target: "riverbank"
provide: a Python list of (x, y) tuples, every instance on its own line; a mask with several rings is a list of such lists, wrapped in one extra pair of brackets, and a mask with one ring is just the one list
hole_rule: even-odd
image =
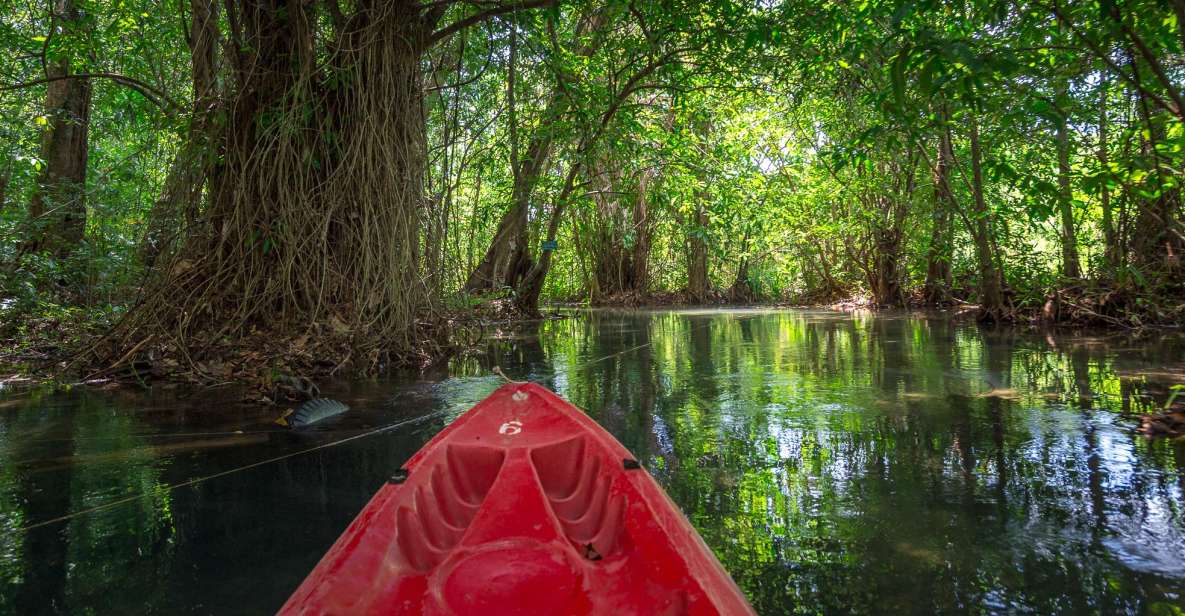
[[(49, 309), (22, 317), (4, 314), (0, 322), (0, 387), (67, 386), (197, 386), (246, 385), (251, 401), (272, 404), (308, 398), (309, 384), (350, 374), (373, 374), (397, 368), (421, 370), (474, 347), (491, 332), (509, 324), (559, 316), (553, 312), (531, 315), (521, 314), (510, 299), (495, 297), (469, 302), (422, 320), (415, 353), (398, 357), (384, 356), (371, 344), (368, 357), (355, 357), (355, 335), (332, 318), (300, 327), (276, 323), (255, 328), (236, 339), (208, 340), (186, 348), (203, 348), (201, 355), (188, 354), (176, 340), (148, 337), (115, 357), (105, 337), (116, 325), (121, 314), (115, 310)], [(1011, 294), (1006, 323), (1021, 327), (1129, 331), (1179, 329), (1185, 322), (1185, 299), (1139, 295), (1122, 287), (1082, 284), (1053, 290), (1040, 301)], [(683, 292), (628, 293), (586, 301), (555, 302), (552, 306), (613, 308), (760, 307), (774, 309), (820, 309), (842, 311), (922, 310), (956, 319), (976, 320), (980, 315), (978, 304), (954, 296), (942, 303), (927, 302), (919, 289), (903, 295), (900, 303), (885, 305), (864, 294), (811, 294), (794, 297), (739, 300), (733, 290), (712, 290), (702, 302)]]
[[(252, 403), (279, 404), (315, 397), (319, 384), (335, 379), (388, 374), (397, 371), (423, 372), (471, 349), (513, 324), (561, 316), (553, 313), (525, 316), (518, 313), (510, 301), (494, 300), (441, 311), (418, 318), (413, 352), (396, 355), (386, 354), (368, 338), (365, 345), (358, 344), (359, 332), (353, 332), (334, 316), (315, 323), (300, 324), (275, 322), (256, 326), (239, 336), (180, 341), (164, 335), (145, 336), (133, 345), (121, 344), (110, 337), (120, 326), (121, 312), (97, 309), (46, 310), (18, 315), (0, 313), (0, 346), (0, 389), (95, 387), (167, 388), (182, 387), (203, 388), (233, 386), (244, 391), (244, 400)], [(356, 351), (361, 346), (368, 350), (363, 356)]]
[[(1185, 281), (1166, 286), (1152, 294), (1132, 286), (1086, 281), (1080, 281), (1039, 293), (1022, 294), (1012, 289), (1005, 293), (1006, 310), (994, 319), (1006, 324), (1132, 330), (1147, 328), (1180, 328), (1185, 326)], [(572, 301), (566, 305), (589, 305), (601, 307), (636, 307), (659, 308), (703, 305), (720, 306), (760, 306), (782, 308), (826, 308), (838, 310), (858, 310), (913, 309), (947, 311), (954, 315), (979, 317), (980, 308), (971, 291), (966, 289), (946, 294), (944, 302), (929, 301), (921, 287), (900, 294), (893, 302), (879, 302), (867, 293), (814, 292), (788, 297), (759, 298), (746, 295), (741, 302), (733, 289), (716, 289), (709, 291), (705, 299), (699, 302), (684, 291), (655, 292), (646, 294), (633, 292), (603, 297), (588, 302)]]

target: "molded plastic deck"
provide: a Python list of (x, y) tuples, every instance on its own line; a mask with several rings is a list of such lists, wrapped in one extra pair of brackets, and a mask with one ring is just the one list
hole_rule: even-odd
[(370, 501), (283, 607), (280, 614), (569, 615), (735, 615), (753, 613), (742, 594), (685, 517), (624, 447), (581, 411), (539, 385), (507, 384), (455, 421), (415, 454)]

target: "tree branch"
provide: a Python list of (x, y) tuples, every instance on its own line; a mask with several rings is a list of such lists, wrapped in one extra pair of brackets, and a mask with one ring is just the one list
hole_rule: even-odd
[(1077, 39), (1081, 42), (1117, 76), (1127, 82), (1139, 92), (1155, 103), (1160, 108), (1181, 118), (1185, 119), (1185, 110), (1173, 108), (1168, 101), (1144, 88), (1138, 79), (1138, 74), (1134, 77), (1125, 72), (1110, 56), (1107, 52), (1083, 33), (1064, 12), (1058, 2), (1054, 0), (1051, 5), (1046, 5), (1054, 14), (1055, 18), (1066, 26)]
[(628, 100), (631, 95), (644, 87), (642, 81), (660, 68), (672, 61), (680, 54), (690, 49), (688, 48), (678, 48), (669, 51), (648, 63), (629, 78), (615, 97), (608, 108), (602, 115), (598, 126), (589, 140), (590, 144), (598, 138), (606, 130), (618, 109)]
[(457, 21), (434, 32), (428, 39), (426, 45), (431, 46), (448, 37), (468, 27), (496, 16), (521, 10), (546, 7), (554, 5), (557, 0), (518, 0), (518, 1), (496, 6)]
[(101, 78), (108, 79), (137, 91), (155, 105), (171, 113), (184, 109), (166, 94), (147, 84), (137, 79), (114, 73), (98, 72), (96, 73), (81, 73), (53, 76), (15, 84), (0, 86), (0, 92), (12, 91), (67, 79), (92, 79)]

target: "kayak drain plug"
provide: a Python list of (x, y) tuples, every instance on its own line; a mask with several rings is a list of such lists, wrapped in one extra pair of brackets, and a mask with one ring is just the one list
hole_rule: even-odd
[(409, 475), (409, 470), (401, 468), (396, 471), (393, 474), (389, 479), (389, 483), (400, 484), (404, 483), (408, 479)]

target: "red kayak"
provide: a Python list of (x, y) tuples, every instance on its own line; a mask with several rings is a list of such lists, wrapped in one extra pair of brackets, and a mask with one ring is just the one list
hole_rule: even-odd
[(575, 407), (538, 385), (518, 383), (505, 385), (443, 430), (407, 462), (371, 500), (281, 609), (280, 614), (569, 615), (753, 615), (745, 598), (692, 526), (653, 479), (621, 444)]

